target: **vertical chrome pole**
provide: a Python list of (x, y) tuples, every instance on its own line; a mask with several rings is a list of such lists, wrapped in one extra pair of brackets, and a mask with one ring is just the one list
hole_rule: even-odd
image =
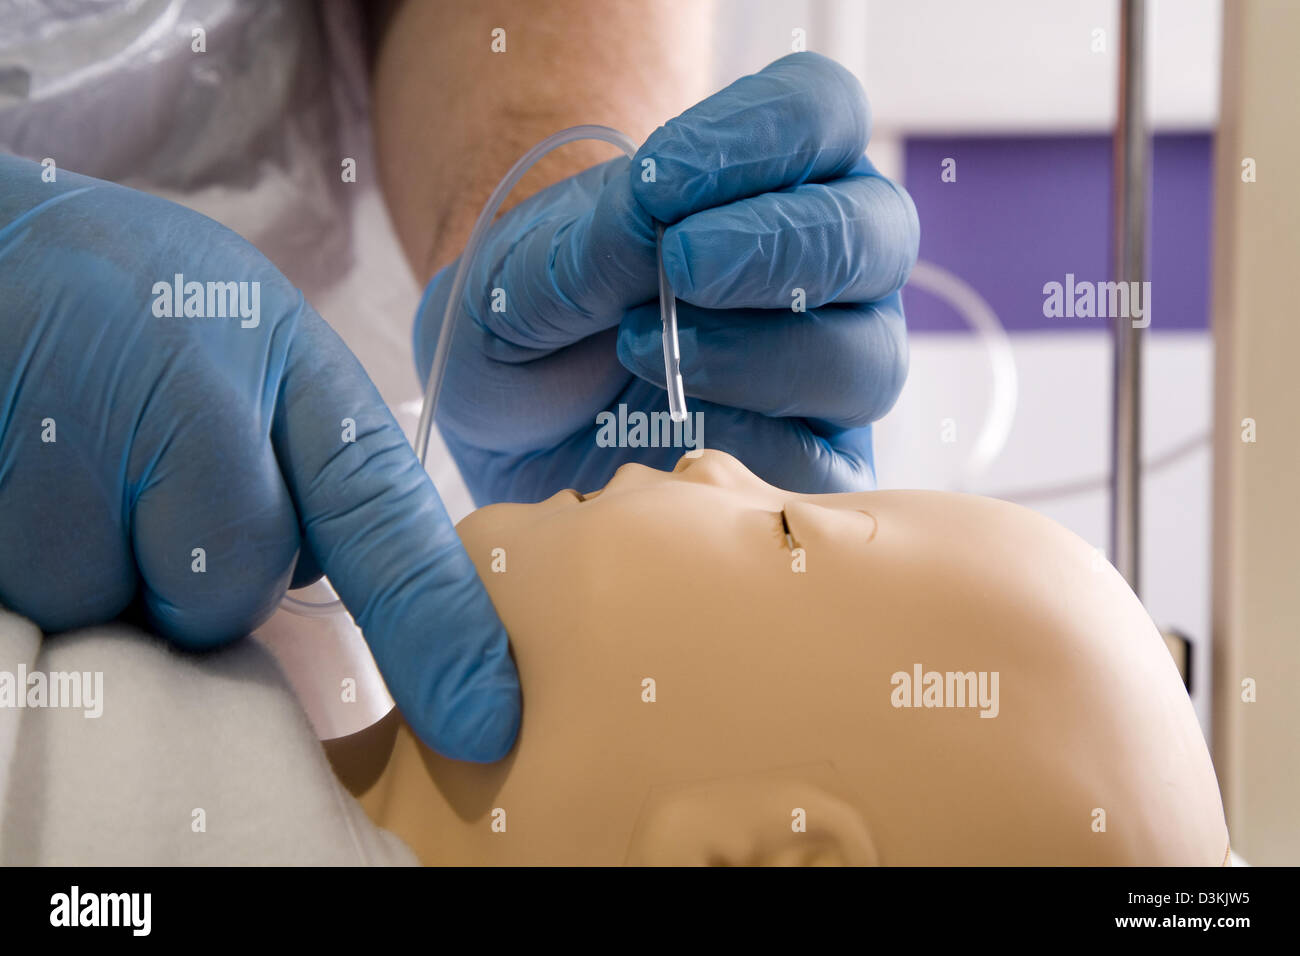
[[(1146, 270), (1146, 224), (1149, 194), (1149, 141), (1146, 126), (1145, 30), (1146, 0), (1119, 0), (1121, 21), (1118, 112), (1114, 140), (1113, 196), (1113, 273), (1115, 282), (1143, 282)], [(1111, 534), (1112, 562), (1137, 594), (1139, 590), (1141, 463), (1141, 333), (1128, 316), (1114, 316)]]

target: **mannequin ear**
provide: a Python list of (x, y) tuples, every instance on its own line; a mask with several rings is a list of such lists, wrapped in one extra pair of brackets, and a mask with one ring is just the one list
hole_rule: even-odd
[(855, 802), (829, 764), (652, 790), (637, 821), (626, 863), (635, 866), (731, 865), (740, 866), (874, 866), (879, 863), (870, 832)]

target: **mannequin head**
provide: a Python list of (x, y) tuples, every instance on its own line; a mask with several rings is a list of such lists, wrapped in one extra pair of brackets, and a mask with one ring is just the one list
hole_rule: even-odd
[(382, 772), (356, 787), (371, 818), (400, 835), (429, 863), (539, 863), (1222, 864), (1228, 847), (1215, 775), (1186, 693), (1155, 627), (1121, 578), (1083, 542), (1042, 516), (1000, 501), (932, 491), (799, 496), (768, 486), (728, 455), (708, 450), (666, 473), (628, 464), (597, 494), (564, 492), (536, 505), (496, 504), (469, 515), (458, 529), (511, 636), (523, 690), (524, 722), (516, 749), (497, 766), (462, 765), (433, 755), (395, 720), (364, 743)]

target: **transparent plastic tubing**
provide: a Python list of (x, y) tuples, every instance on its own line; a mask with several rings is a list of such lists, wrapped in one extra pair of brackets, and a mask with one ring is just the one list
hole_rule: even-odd
[[(498, 209), (521, 178), (540, 158), (557, 148), (579, 140), (603, 141), (619, 148), (631, 159), (638, 147), (630, 137), (608, 126), (589, 124), (571, 127), (552, 134), (529, 149), (509, 170), (493, 191), (476, 220), (458, 263), (445, 309), (433, 360), (427, 381), (421, 414), (415, 436), (415, 450), (421, 465), (426, 466), (429, 441), (449, 357), (456, 319), (461, 311), (468, 276), (489, 232)], [(668, 393), (670, 414), (673, 421), (685, 421), (687, 413), (681, 372), (675, 297), (664, 266), (662, 252), (663, 224), (655, 221), (656, 251), (665, 365), (665, 385)], [(303, 616), (327, 616), (342, 610), (341, 601), (311, 602), (286, 594), (282, 601), (284, 609)]]

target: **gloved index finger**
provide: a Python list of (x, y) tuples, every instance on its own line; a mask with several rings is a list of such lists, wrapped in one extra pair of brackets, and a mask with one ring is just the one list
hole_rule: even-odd
[(758, 73), (743, 77), (657, 129), (640, 148), (632, 163), (633, 191), (638, 202), (656, 219), (671, 224), (701, 210), (794, 185), (836, 178), (846, 173), (862, 155), (869, 139), (871, 118), (865, 92), (854, 75), (834, 60), (806, 51), (781, 58)]
[(427, 474), (358, 361), (322, 319), (304, 305), (293, 328), (272, 428), (272, 443), (313, 553), (363, 632), (398, 707), (419, 737), (436, 751), (451, 758), (485, 762), (502, 758), (512, 746), (521, 719), (518, 680), (503, 626)]

